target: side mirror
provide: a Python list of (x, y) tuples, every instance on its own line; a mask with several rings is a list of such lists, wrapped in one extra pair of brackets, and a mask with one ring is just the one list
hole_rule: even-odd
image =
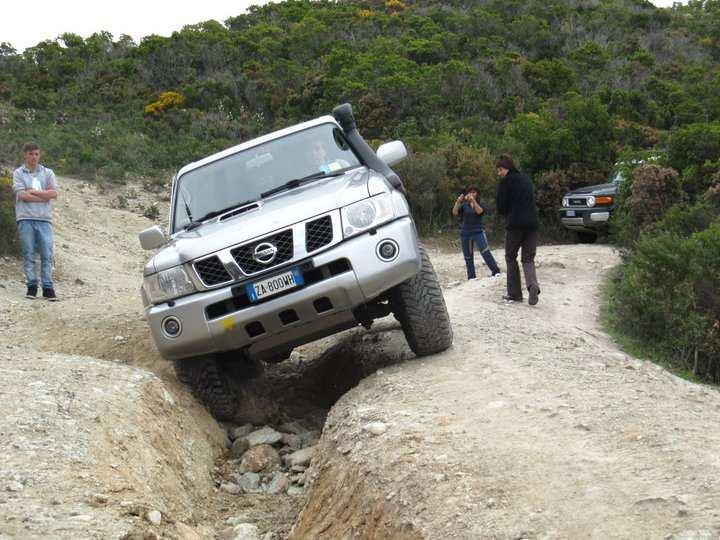
[(377, 151), (377, 156), (389, 166), (393, 166), (403, 160), (408, 154), (407, 149), (402, 141), (391, 141), (380, 146)]
[(160, 227), (156, 225), (142, 231), (139, 236), (141, 247), (146, 250), (152, 250), (160, 247), (167, 243), (167, 239), (164, 233)]

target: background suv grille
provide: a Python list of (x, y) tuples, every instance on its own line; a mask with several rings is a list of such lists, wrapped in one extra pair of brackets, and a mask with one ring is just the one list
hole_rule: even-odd
[(308, 253), (316, 250), (332, 242), (333, 236), (333, 230), (331, 216), (328, 215), (313, 221), (307, 222), (305, 226), (306, 230), (306, 250)]
[(587, 206), (587, 201), (585, 197), (571, 197), (573, 198), (569, 198), (569, 205), (572, 206)]
[[(231, 254), (241, 269), (246, 274), (254, 274), (274, 267), (292, 259), (293, 255), (293, 239), (292, 230), (289, 229), (272, 236), (267, 237), (252, 243), (241, 246), (232, 250)], [(275, 259), (269, 264), (263, 264), (258, 262), (252, 257), (256, 246), (262, 243), (271, 243), (278, 249), (277, 254)]]
[(217, 256), (213, 256), (206, 259), (199, 261), (194, 264), (196, 270), (199, 276), (205, 285), (210, 286), (225, 282), (230, 281), (231, 277)]

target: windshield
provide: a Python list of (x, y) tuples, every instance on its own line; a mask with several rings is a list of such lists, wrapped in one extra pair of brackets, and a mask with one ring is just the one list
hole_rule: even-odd
[(191, 171), (179, 178), (173, 212), (173, 232), (183, 229), (194, 220), (199, 220), (210, 213), (261, 198), (261, 194), (268, 192), (292, 180), (323, 173), (330, 174), (360, 165), (359, 160), (348, 146), (339, 128), (330, 123), (313, 127), (239, 152)]

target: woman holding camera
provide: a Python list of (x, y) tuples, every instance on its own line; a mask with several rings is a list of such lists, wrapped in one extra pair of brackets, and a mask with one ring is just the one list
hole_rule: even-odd
[(473, 242), (477, 245), (483, 258), (493, 277), (500, 275), (500, 270), (489, 248), (483, 225), (484, 206), (477, 201), (478, 191), (477, 187), (469, 187), (457, 198), (451, 213), (462, 220), (462, 227), (460, 236), (462, 249), (466, 265), (468, 279), (474, 279), (476, 276), (473, 251)]

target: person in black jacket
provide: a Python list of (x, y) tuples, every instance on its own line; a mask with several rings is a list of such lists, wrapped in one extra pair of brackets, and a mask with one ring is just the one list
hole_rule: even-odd
[(511, 156), (503, 153), (496, 162), (497, 172), (501, 179), (498, 185), (496, 206), (499, 214), (506, 218), (505, 256), (507, 265), (507, 294), (504, 299), (512, 301), (522, 301), (523, 297), (519, 267), (517, 261), (518, 251), (522, 248), (521, 258), (530, 305), (537, 305), (540, 289), (537, 279), (534, 261), (538, 238), (538, 218), (533, 185), (529, 177), (517, 169)]

